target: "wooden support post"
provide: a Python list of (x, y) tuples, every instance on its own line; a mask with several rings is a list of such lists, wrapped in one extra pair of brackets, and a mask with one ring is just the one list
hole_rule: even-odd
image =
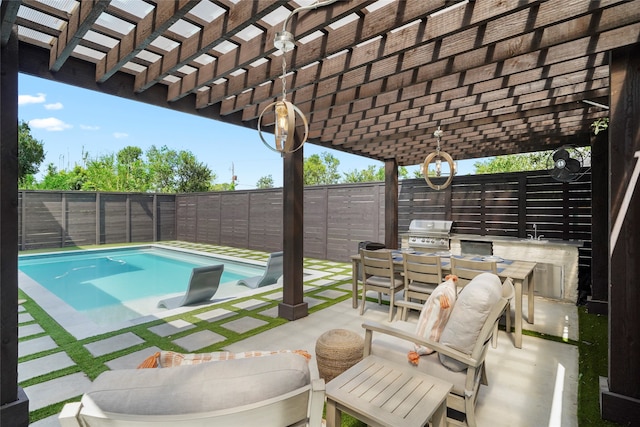
[(0, 373), (0, 419), (2, 425), (17, 427), (29, 426), (29, 400), (18, 384), (18, 252), (18, 104), (18, 38), (15, 26), (7, 43), (1, 47), (0, 58)]
[(609, 210), (607, 201), (609, 200), (609, 169), (608, 155), (609, 145), (608, 132), (600, 132), (591, 142), (591, 187), (592, 191), (591, 208), (592, 215), (591, 224), (592, 235), (591, 278), (591, 297), (587, 303), (588, 313), (608, 315), (608, 295), (609, 281), (608, 277), (609, 263), (609, 227), (608, 222)]
[(385, 162), (385, 247), (393, 249), (398, 249), (398, 165), (396, 159), (391, 159), (386, 161)]
[(609, 358), (608, 379), (601, 379), (601, 404), (602, 418), (626, 425), (637, 425), (640, 418), (640, 353), (640, 309), (640, 288), (637, 281), (640, 273), (640, 187), (632, 178), (639, 159), (636, 154), (640, 151), (640, 56), (640, 43), (615, 50), (610, 53), (610, 92), (609, 155), (610, 197), (609, 222), (611, 233), (610, 241), (609, 290)]
[[(303, 166), (303, 147), (294, 152), (284, 155), (283, 192), (283, 280), (283, 300), (278, 307), (278, 316), (290, 320), (294, 320), (308, 316), (308, 304), (303, 301), (303, 200), (304, 193)], [(296, 133), (296, 138), (300, 137)]]

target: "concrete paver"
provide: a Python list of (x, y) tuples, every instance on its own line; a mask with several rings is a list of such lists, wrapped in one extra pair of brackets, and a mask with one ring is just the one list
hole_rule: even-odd
[(153, 347), (146, 348), (126, 355), (112, 360), (105, 363), (111, 370), (122, 369), (134, 369), (138, 367), (146, 358), (161, 350), (157, 347), (153, 346)]
[(239, 319), (229, 322), (223, 324), (222, 327), (233, 331), (241, 334), (268, 324), (268, 322), (250, 317), (244, 317)]
[(49, 336), (44, 336), (36, 338), (30, 340), (22, 341), (18, 342), (18, 357), (22, 357), (38, 353), (44, 351), (53, 349), (57, 347), (57, 345), (53, 339)]
[(270, 304), (267, 302), (262, 300), (256, 299), (248, 299), (250, 300), (243, 301), (233, 304), (233, 306), (242, 309), (255, 309), (265, 305)]
[(34, 321), (34, 319), (32, 315), (26, 312), (24, 312), (18, 314), (18, 323), (20, 324), (29, 322)]
[(45, 332), (43, 328), (38, 324), (30, 324), (28, 325), (20, 326), (18, 330), (18, 338), (22, 338), (38, 334)]
[(206, 312), (195, 315), (199, 319), (210, 322), (222, 320), (235, 315), (235, 312), (233, 311), (218, 308), (218, 309), (211, 310)]
[(29, 399), (29, 410), (32, 411), (45, 407), (58, 402), (70, 399), (74, 397), (82, 395), (90, 386), (91, 382), (87, 376), (83, 373), (76, 373), (24, 388), (24, 391)]
[(196, 326), (191, 323), (181, 319), (176, 320), (172, 321), (159, 325), (149, 328), (149, 332), (150, 331), (162, 337), (166, 337), (181, 332), (194, 328)]
[(146, 342), (136, 335), (130, 332), (119, 335), (115, 336), (109, 338), (84, 345), (85, 348), (94, 356), (100, 356), (111, 353)]
[(214, 344), (225, 340), (226, 338), (219, 334), (206, 330), (204, 331), (200, 331), (184, 337), (175, 340), (172, 342), (190, 352), (193, 352), (200, 349)]
[(75, 362), (64, 352), (59, 352), (50, 355), (23, 362), (18, 364), (18, 381), (20, 382), (62, 369), (75, 365)]

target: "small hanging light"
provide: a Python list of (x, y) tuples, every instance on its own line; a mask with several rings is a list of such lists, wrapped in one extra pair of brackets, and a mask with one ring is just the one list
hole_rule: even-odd
[[(439, 126), (433, 135), (437, 141), (436, 151), (427, 155), (424, 161), (422, 169), (423, 175), (428, 186), (437, 191), (447, 188), (450, 184), (457, 168), (452, 158), (448, 153), (441, 151), (440, 146), (441, 139), (443, 135), (443, 132)], [(442, 160), (446, 161), (449, 166), (449, 175), (444, 183), (440, 185), (433, 184), (429, 176), (429, 166), (435, 159), (435, 175), (440, 178), (442, 174)]]
[[(295, 48), (295, 43), (293, 34), (285, 30), (289, 20), (293, 15), (302, 11), (314, 9), (333, 3), (338, 0), (328, 0), (323, 2), (317, 1), (310, 5), (297, 8), (293, 10), (285, 20), (283, 24), (283, 30), (276, 33), (274, 40), (274, 47), (282, 52), (282, 74), (280, 78), (282, 83), (282, 99), (266, 106), (259, 116), (257, 126), (260, 138), (265, 145), (271, 150), (279, 152), (283, 155), (287, 153), (291, 153), (301, 148), (308, 138), (309, 128), (307, 119), (300, 109), (286, 99), (286, 74), (287, 74), (285, 54)], [(273, 146), (266, 141), (262, 134), (261, 128), (263, 115), (272, 108), (275, 114), (274, 131), (274, 135), (275, 141)], [(304, 133), (301, 141), (296, 147), (294, 137), (296, 125), (296, 115), (300, 117), (304, 128)]]

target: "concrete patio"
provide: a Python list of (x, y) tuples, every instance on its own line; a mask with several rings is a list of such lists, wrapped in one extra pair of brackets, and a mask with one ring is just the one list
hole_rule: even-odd
[[(185, 352), (211, 351), (208, 347), (219, 341), (221, 348), (232, 351), (292, 349), (303, 349), (315, 356), (315, 342), (322, 333), (335, 328), (350, 329), (362, 335), (361, 323), (365, 319), (386, 323), (388, 306), (368, 302), (363, 317), (351, 305), (350, 264), (305, 259), (305, 268), (312, 267), (330, 274), (305, 282), (305, 298), (312, 312), (307, 317), (270, 328), (256, 335), (251, 332), (269, 325), (269, 320), (277, 318), (277, 303), (283, 293), (278, 289), (272, 288), (248, 298), (239, 299), (221, 308), (219, 304), (198, 308), (197, 312), (159, 322), (141, 325), (101, 337), (79, 340), (71, 345), (81, 345), (96, 365), (104, 364), (107, 369), (134, 368), (145, 358), (162, 347), (177, 346)], [(524, 335), (522, 349), (514, 348), (512, 335), (500, 330), (497, 348), (490, 348), (487, 358), (488, 387), (481, 388), (477, 408), (479, 426), (577, 426), (578, 348), (571, 343), (578, 339), (577, 307), (573, 304), (536, 297), (535, 306), (536, 325), (524, 324), (524, 329), (567, 339), (568, 343)], [(56, 342), (38, 322), (38, 312), (31, 313), (21, 305), (19, 322), (20, 346), (19, 380), (29, 397), (31, 414), (46, 407), (56, 408), (59, 402), (78, 399), (91, 383), (90, 377), (64, 350), (70, 346)], [(37, 427), (59, 426), (56, 415), (50, 415), (30, 424)], [(225, 345), (225, 335), (232, 334), (246, 334), (252, 336)], [(318, 375), (315, 357), (311, 361), (312, 375)], [(61, 372), (49, 379), (47, 374)]]

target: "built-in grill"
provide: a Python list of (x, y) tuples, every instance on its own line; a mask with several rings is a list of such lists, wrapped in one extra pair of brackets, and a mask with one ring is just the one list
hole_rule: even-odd
[(436, 220), (412, 220), (409, 226), (408, 235), (408, 244), (410, 248), (419, 249), (428, 248), (432, 248), (440, 250), (450, 250), (450, 245), (449, 240), (452, 221)]

